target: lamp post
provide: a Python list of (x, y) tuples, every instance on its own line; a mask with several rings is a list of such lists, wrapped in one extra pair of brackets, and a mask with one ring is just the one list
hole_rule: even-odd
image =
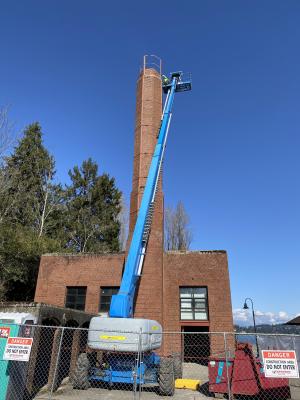
[(246, 310), (250, 308), (248, 307), (247, 303), (248, 299), (251, 302), (252, 308), (253, 323), (254, 327), (255, 337), (256, 341), (257, 357), (259, 357), (259, 350), (257, 337), (257, 333), (256, 324), (254, 308), (253, 301), (251, 298), (246, 298), (244, 302), (243, 310), (244, 309)]

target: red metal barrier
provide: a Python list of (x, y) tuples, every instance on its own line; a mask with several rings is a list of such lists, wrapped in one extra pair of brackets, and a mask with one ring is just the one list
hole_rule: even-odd
[(238, 343), (236, 349), (234, 358), (227, 359), (223, 358), (211, 358), (209, 364), (209, 391), (213, 393), (228, 393), (228, 387), (230, 387), (231, 395), (256, 395), (260, 393), (276, 393), (280, 394), (280, 399), (285, 399), (289, 398), (289, 386), (288, 379), (272, 378), (266, 378), (264, 374), (263, 365), (259, 359), (254, 357), (251, 344), (245, 343)]

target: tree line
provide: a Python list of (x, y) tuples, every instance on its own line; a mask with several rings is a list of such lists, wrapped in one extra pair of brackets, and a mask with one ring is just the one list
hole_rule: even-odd
[(81, 166), (74, 166), (69, 172), (70, 184), (64, 185), (55, 181), (55, 160), (43, 144), (43, 134), (40, 124), (36, 122), (27, 126), (11, 153), (7, 155), (8, 150), (11, 146), (12, 139), (11, 130), (5, 110), (1, 110), (0, 115), (0, 300), (33, 300), (39, 262), (41, 254), (52, 252), (79, 253), (91, 252), (102, 253), (119, 251), (120, 246), (119, 239), (120, 230), (121, 192), (116, 186), (115, 180), (106, 173), (99, 174), (97, 163), (90, 158), (84, 161)]

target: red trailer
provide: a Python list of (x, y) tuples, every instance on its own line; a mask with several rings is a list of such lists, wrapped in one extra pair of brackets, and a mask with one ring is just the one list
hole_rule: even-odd
[(230, 388), (231, 397), (234, 398), (234, 395), (262, 395), (261, 398), (271, 398), (280, 400), (289, 399), (290, 395), (289, 384), (288, 379), (274, 378), (265, 378), (263, 365), (259, 358), (254, 357), (251, 344), (245, 343), (237, 343), (234, 357), (226, 360), (225, 358), (210, 358), (209, 365), (209, 391), (220, 398), (225, 394), (228, 394), (228, 388)]

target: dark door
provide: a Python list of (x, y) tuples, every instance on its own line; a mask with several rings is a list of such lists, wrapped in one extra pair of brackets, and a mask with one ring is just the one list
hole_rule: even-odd
[(208, 332), (208, 327), (198, 326), (182, 326), (183, 335), (183, 339), (184, 361), (186, 362), (199, 363), (197, 364), (207, 365), (210, 354), (210, 338)]

